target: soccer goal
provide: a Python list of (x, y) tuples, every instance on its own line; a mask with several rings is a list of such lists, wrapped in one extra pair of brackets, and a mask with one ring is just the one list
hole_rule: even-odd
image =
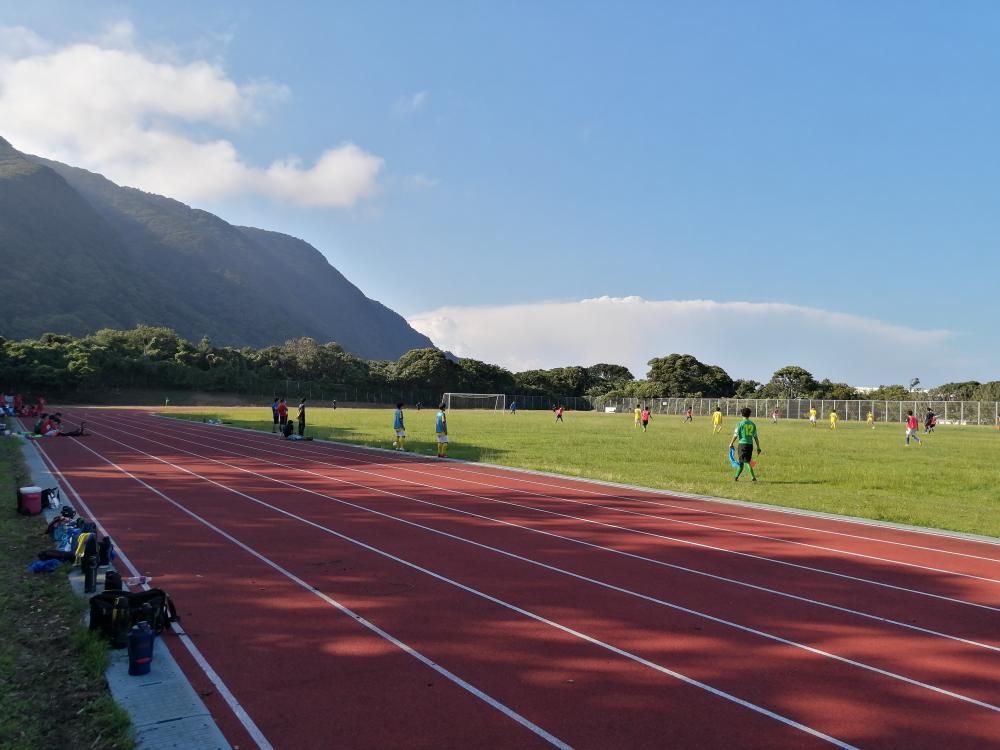
[(443, 402), (449, 410), (458, 409), (487, 409), (497, 411), (503, 411), (506, 407), (506, 398), (504, 394), (460, 393), (447, 392), (443, 396)]

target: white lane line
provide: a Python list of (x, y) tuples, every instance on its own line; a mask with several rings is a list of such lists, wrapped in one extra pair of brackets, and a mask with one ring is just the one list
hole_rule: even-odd
[[(551, 734), (512, 709), (495, 699), (384, 630), (260, 553), (192, 511), (103, 455), (81, 442), (81, 446), (116, 469), (234, 544), (255, 557), (330, 605), (452, 682), (532, 732), (552, 745), (563, 750), (572, 750), (571, 746)], [(211, 482), (220, 487), (241, 494), (218, 483)], [(126, 445), (105, 435), (104, 439)]]
[[(698, 548), (706, 549), (774, 564), (807, 571), (851, 581), (962, 605), (1000, 613), (1000, 608), (989, 605), (911, 588), (872, 579), (865, 578), (789, 561), (726, 548), (682, 538), (599, 521), (583, 517), (492, 498), (485, 498), (495, 503), (507, 505), (549, 515), (571, 519), (594, 525), (643, 536), (660, 539)], [(360, 471), (351, 467), (341, 467), (349, 470)], [(431, 485), (418, 485), (431, 488)], [(206, 434), (199, 431), (199, 435)], [(473, 495), (469, 497), (481, 497)]]
[[(579, 639), (731, 702), (846, 750), (858, 750), (853, 746), (792, 719), (632, 653), (466, 585), (368, 544), (215, 481), (113, 438), (94, 432), (104, 439), (121, 445), (128, 451), (138, 453), (296, 520), (466, 592)], [(322, 594), (315, 588), (217, 527), (91, 448), (80, 443), (89, 451), (122, 473), (138, 482), (184, 512), (294, 580), (317, 595)], [(372, 629), (377, 627), (341, 604), (337, 607)], [(447, 670), (439, 668), (442, 674), (451, 675)], [(427, 659), (428, 666), (435, 664)], [(554, 742), (562, 742), (553, 737)]]
[[(701, 514), (710, 515), (784, 527), (949, 555), (1000, 564), (1000, 559), (920, 545), (792, 524), (656, 501), (639, 497), (629, 497), (581, 488), (563, 486), (468, 469), (457, 463), (444, 464), (458, 473), (501, 479), (566, 491), (577, 491), (605, 498)], [(675, 523), (702, 527), (734, 534), (760, 538), (787, 544), (799, 545), (850, 556), (855, 556), (977, 579), (1000, 584), (1000, 580), (942, 569), (840, 549), (827, 547), (780, 537), (775, 537), (689, 521), (667, 516), (647, 514), (614, 506), (598, 505), (560, 496), (524, 490), (456, 477), (460, 481), (566, 502), (570, 502)], [(338, 444), (314, 443), (310, 446), (323, 454), (334, 453), (362, 463), (370, 463), (366, 460), (353, 457), (375, 449), (340, 449)], [(429, 473), (400, 465), (404, 463), (423, 463), (416, 457), (403, 453), (399, 463), (383, 465), (397, 469), (425, 473)], [(584, 482), (602, 484), (594, 480), (566, 477), (566, 482)], [(261, 431), (225, 426), (230, 428), (262, 435)], [(709, 503), (715, 500), (693, 495), (685, 495)], [(199, 424), (188, 420), (174, 419), (177, 424), (189, 423), (193, 426)], [(787, 512), (787, 509), (779, 509), (772, 512)], [(509, 471), (526, 471), (519, 469), (509, 469)], [(647, 489), (647, 493), (656, 491)]]
[[(739, 580), (583, 540), (450, 506), (354, 482), (341, 478), (295, 466), (265, 459), (259, 456), (239, 453), (227, 447), (220, 450), (227, 454), (254, 460), (302, 473), (445, 510), (454, 513), (492, 522), (656, 565), (704, 577), (793, 600), (933, 636), (1000, 653), (1000, 647), (953, 635), (873, 614)], [(406, 479), (388, 476), (310, 458), (311, 462), (344, 468), (351, 471), (462, 496), (510, 505), (509, 503), (448, 488), (443, 488)], [(203, 445), (207, 442), (221, 442), (216, 440), (198, 441), (172, 435), (173, 439), (196, 445)], [(286, 456), (287, 454), (250, 446), (245, 446), (258, 452)], [(111, 427), (105, 427), (126, 434), (131, 434)], [(513, 505), (535, 510), (529, 506)]]
[[(235, 696), (183, 629), (180, 623), (173, 623), (170, 627), (198, 665), (260, 750), (273, 750), (273, 746), (239, 702)], [(98, 528), (105, 537), (110, 535), (79, 493), (38, 441), (34, 442), (53, 473), (68, 490), (75, 499), (77, 507), (83, 510), (91, 520), (95, 522)], [(116, 555), (126, 566), (134, 577), (141, 574), (128, 557), (120, 545), (116, 544)], [(144, 589), (148, 590), (150, 586), (144, 585)]]
[[(1000, 713), (1000, 707), (983, 701), (861, 662), (705, 613), (592, 578), (498, 548), (364, 506), (293, 483), (271, 477), (149, 438), (137, 435), (128, 435), (183, 453), (279, 484), (359, 510), (392, 520), (564, 575), (719, 624), (837, 661)], [(110, 441), (210, 483), (224, 488), (254, 502), (340, 536), (339, 533), (254, 497), (238, 491), (198, 473), (101, 433), (94, 433)], [(386, 490), (377, 490), (384, 494), (410, 499), (403, 495)]]

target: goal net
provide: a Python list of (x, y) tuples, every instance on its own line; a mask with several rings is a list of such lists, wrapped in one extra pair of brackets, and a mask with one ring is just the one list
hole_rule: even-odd
[(503, 411), (506, 407), (506, 398), (504, 394), (462, 393), (447, 392), (443, 396), (443, 402), (449, 410), (458, 409), (486, 409), (498, 411)]

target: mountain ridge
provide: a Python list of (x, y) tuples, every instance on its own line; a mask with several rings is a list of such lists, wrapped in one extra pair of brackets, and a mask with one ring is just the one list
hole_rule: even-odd
[(0, 281), (0, 292), (9, 299), (27, 299), (31, 302), (8, 314), (0, 311), (0, 335), (23, 338), (53, 332), (81, 335), (103, 327), (129, 328), (139, 323), (168, 326), (194, 341), (204, 336), (222, 344), (259, 347), (302, 336), (339, 343), (345, 350), (369, 359), (394, 359), (409, 349), (433, 346), (429, 338), (413, 330), (402, 317), (381, 303), (370, 299), (329, 263), (319, 250), (301, 239), (269, 230), (231, 225), (213, 214), (168, 197), (118, 185), (102, 175), (45, 158), (21, 153), (0, 137), (0, 261), (21, 271)]

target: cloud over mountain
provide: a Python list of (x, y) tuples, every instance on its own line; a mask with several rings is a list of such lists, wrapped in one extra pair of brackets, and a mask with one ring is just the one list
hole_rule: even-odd
[(250, 163), (225, 134), (252, 126), (290, 95), (286, 87), (269, 81), (234, 82), (219, 63), (201, 59), (181, 60), (174, 51), (146, 51), (138, 45), (130, 23), (115, 24), (97, 39), (57, 45), (22, 27), (0, 27), (0, 110), (3, 135), (26, 151), (105, 173), (117, 182), (193, 202), (250, 194), (293, 205), (346, 208), (377, 193), (383, 159), (348, 141), (325, 148), (311, 165), (298, 156), (284, 155), (263, 166)]

